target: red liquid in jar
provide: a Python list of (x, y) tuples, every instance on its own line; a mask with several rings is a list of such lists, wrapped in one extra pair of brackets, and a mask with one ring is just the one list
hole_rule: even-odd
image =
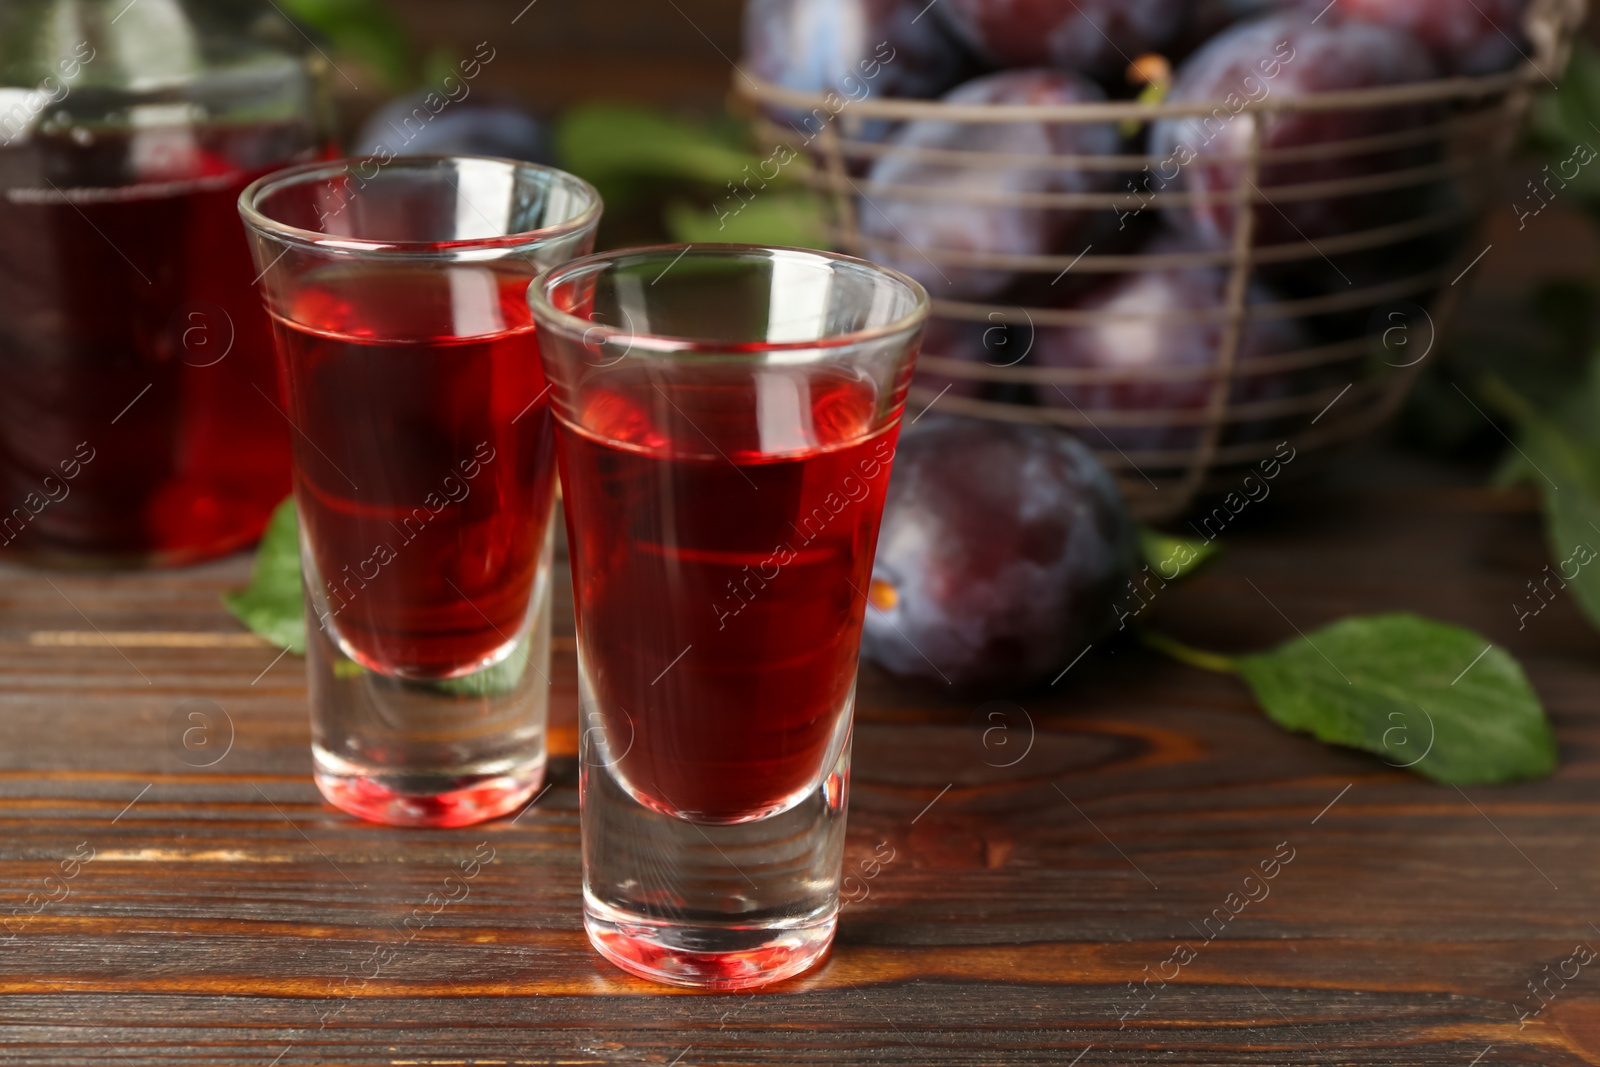
[(316, 568), (313, 603), (352, 657), (376, 672), (434, 679), (467, 673), (509, 650), (525, 618), (553, 503), (554, 462), (548, 402), (536, 338), (525, 295), (530, 279), (480, 266), (395, 266), (390, 268), (326, 269), (299, 287), (287, 317), (275, 321), (289, 411), (295, 422), (296, 499)]
[(312, 133), (298, 124), (100, 133), (80, 143), (64, 135), (37, 132), (0, 156), (0, 348), (0, 552), (38, 560), (111, 564), (174, 564), (226, 553), (253, 541), (289, 485), (287, 422), (278, 410), (269, 325), (253, 283), (256, 274), (235, 205), (242, 189), (258, 176), (312, 153)]
[(871, 433), (880, 398), (870, 381), (798, 373), (759, 391), (749, 380), (727, 385), (596, 388), (580, 394), (581, 411), (556, 415), (582, 663), (605, 725), (607, 753), (632, 794), (651, 807), (708, 822), (735, 822), (778, 811), (817, 783), (837, 739), (856, 669), (866, 594), (899, 422)]

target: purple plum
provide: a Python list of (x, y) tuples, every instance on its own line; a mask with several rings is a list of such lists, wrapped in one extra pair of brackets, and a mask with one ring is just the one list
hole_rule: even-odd
[[(1159, 159), (1139, 181), (1149, 192), (1180, 190), (1224, 197), (1167, 208), (1168, 220), (1210, 248), (1229, 246), (1236, 215), (1232, 192), (1245, 180), (1243, 157), (1249, 149), (1252, 120), (1245, 108), (1268, 98), (1287, 99), (1318, 93), (1397, 85), (1433, 79), (1439, 71), (1425, 48), (1407, 33), (1388, 27), (1326, 18), (1314, 23), (1309, 16), (1293, 12), (1238, 24), (1211, 40), (1179, 67), (1168, 100), (1218, 101), (1212, 115), (1158, 120), (1150, 132), (1150, 152)], [(1270, 201), (1271, 190), (1281, 187), (1367, 177), (1424, 163), (1436, 149), (1412, 146), (1263, 164), (1256, 183), (1270, 199), (1256, 208), (1256, 245), (1295, 243), (1377, 227), (1409, 216), (1426, 190), (1415, 188)], [(1430, 123), (1439, 113), (1434, 105), (1416, 104), (1374, 109), (1284, 112), (1263, 119), (1262, 148), (1274, 152), (1392, 134)]]
[(1134, 58), (1146, 52), (1161, 51), (1180, 37), (1192, 6), (1187, 0), (941, 0), (938, 9), (945, 20), (975, 51), (997, 66), (1016, 67), (1048, 66), (1074, 71), (1109, 82), (1118, 77)]
[[(974, 73), (974, 60), (933, 15), (925, 15), (925, 4), (900, 0), (750, 0), (745, 11), (743, 30), (745, 66), (757, 77), (786, 89), (813, 94), (833, 94), (833, 106), (822, 112), (774, 107), (768, 114), (804, 137), (813, 137), (837, 114), (848, 116), (849, 104), (871, 96), (933, 98)], [(894, 124), (875, 118), (851, 132), (870, 141), (880, 141)], [(846, 127), (854, 125), (847, 116)]]
[[(1030, 194), (1103, 192), (1113, 184), (1110, 172), (1055, 166), (1008, 166), (975, 157), (975, 162), (921, 159), (916, 150), (941, 150), (1016, 156), (1105, 155), (1117, 152), (1121, 138), (1112, 123), (970, 122), (930, 119), (906, 123), (887, 142), (905, 152), (888, 152), (873, 165), (858, 210), (862, 235), (869, 240), (866, 256), (899, 268), (922, 282), (936, 298), (983, 299), (996, 296), (1018, 279), (1013, 269), (936, 263), (937, 253), (1040, 255), (1066, 250), (1076, 253), (1090, 243), (1098, 227), (1111, 221), (1110, 211), (1033, 206), (1007, 201)], [(1066, 71), (1006, 71), (977, 78), (944, 95), (952, 105), (1017, 104), (1072, 104), (1104, 100), (1104, 93), (1092, 83)], [(918, 187), (928, 195), (913, 195), (883, 186)]]
[[(1102, 313), (1109, 317), (1084, 325), (1040, 327), (1029, 360), (1050, 367), (1102, 369), (1126, 373), (1128, 380), (1088, 384), (1037, 386), (1039, 398), (1046, 405), (1079, 410), (1095, 424), (1079, 433), (1094, 448), (1109, 445), (1124, 452), (1187, 450), (1199, 442), (1199, 425), (1160, 425), (1162, 413), (1199, 413), (1208, 406), (1214, 379), (1198, 376), (1154, 379), (1164, 369), (1215, 367), (1224, 337), (1224, 321), (1198, 322), (1188, 316), (1225, 307), (1230, 272), (1216, 265), (1145, 270), (1120, 276), (1069, 305), (1075, 310)], [(1247, 319), (1235, 361), (1295, 352), (1310, 347), (1311, 341), (1296, 320), (1279, 317)], [(1234, 405), (1290, 395), (1299, 383), (1288, 371), (1237, 377), (1228, 393)], [(1278, 428), (1273, 420), (1230, 426), (1223, 440), (1255, 439)], [(1149, 245), (1148, 255), (1163, 255), (1194, 251), (1193, 246), (1166, 235)], [(1150, 425), (1118, 426), (1104, 414), (1136, 412), (1152, 413)], [(1279, 298), (1257, 283), (1246, 294), (1250, 305), (1266, 305)]]
[(1479, 75), (1508, 70), (1530, 50), (1521, 23), (1531, 0), (1340, 0), (1332, 13), (1343, 21), (1379, 24), (1409, 32), (1430, 50), (1445, 73), (1463, 75)]
[(1109, 474), (1079, 441), (1053, 427), (934, 415), (908, 430), (901, 440), (887, 497), (863, 636), (862, 655), (892, 673), (968, 689), (1017, 690), (1052, 677), (1115, 623), (1114, 600), (1134, 572), (1137, 530)]

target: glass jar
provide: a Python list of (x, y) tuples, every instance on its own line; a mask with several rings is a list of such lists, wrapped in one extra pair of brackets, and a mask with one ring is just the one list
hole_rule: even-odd
[(330, 124), (319, 57), (298, 52), (305, 38), (267, 3), (247, 0), (5, 0), (0, 3), (0, 559), (50, 566), (96, 567), (177, 565), (223, 554), (252, 543), (289, 487), (288, 437), (294, 432), (279, 403), (269, 321), (254, 290), (255, 272), (235, 206), (241, 189), (266, 172), (328, 154)]

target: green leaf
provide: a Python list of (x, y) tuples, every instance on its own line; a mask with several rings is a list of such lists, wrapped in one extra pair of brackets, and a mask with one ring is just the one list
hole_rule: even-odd
[(807, 192), (763, 192), (750, 201), (729, 200), (723, 207), (702, 211), (680, 201), (667, 205), (665, 221), (674, 240), (686, 243), (715, 243), (724, 242), (820, 248), (827, 248), (827, 236), (821, 202), (815, 195)]
[[(472, 674), (454, 678), (432, 681), (414, 680), (406, 683), (410, 686), (462, 697), (477, 698), (500, 696), (513, 692), (525, 676), (530, 660), (530, 639), (524, 635), (505, 660)], [(367, 673), (367, 668), (356, 662), (341, 655), (334, 659), (332, 666), (334, 676), (342, 680), (357, 679)]]
[(738, 149), (706, 129), (652, 109), (610, 104), (591, 104), (571, 108), (557, 124), (553, 139), (562, 167), (595, 184), (639, 177), (687, 180), (721, 186), (751, 178), (760, 183), (757, 167), (762, 158)]
[(376, 0), (283, 0), (283, 9), (293, 18), (320, 33), (335, 50), (353, 58), (375, 71), (384, 79), (389, 92), (401, 92), (412, 87), (416, 79), (416, 62), (408, 35), (403, 25), (384, 4)]
[[(1548, 417), (1496, 379), (1483, 385), (1486, 398), (1520, 424), (1518, 447), (1498, 472), (1500, 480), (1526, 481), (1539, 489), (1546, 521), (1546, 542), (1553, 564), (1548, 573), (1556, 577), (1558, 588), (1568, 589), (1593, 626), (1600, 631), (1600, 561), (1596, 561), (1596, 546), (1600, 546), (1600, 447), (1596, 424), (1600, 422), (1600, 360), (1596, 360), (1587, 389), (1573, 391), (1572, 402), (1555, 417)], [(1537, 583), (1549, 578), (1532, 576)]]
[(1321, 741), (1373, 751), (1392, 766), (1406, 767), (1442, 783), (1464, 785), (1545, 777), (1557, 767), (1557, 746), (1539, 699), (1513, 657), (1470, 630), (1405, 613), (1347, 618), (1264, 653), (1239, 657), (1233, 664), (1273, 721), (1290, 730), (1308, 732)]
[[(276, 507), (258, 548), (250, 584), (245, 589), (223, 594), (222, 601), (231, 613), (256, 634), (299, 655), (305, 654), (306, 635), (297, 521), (298, 517), (291, 497)], [(513, 691), (521, 682), (529, 664), (529, 642), (525, 637), (504, 661), (470, 675), (426, 684), (439, 691), (467, 697), (497, 696)], [(359, 677), (365, 670), (359, 664), (341, 657), (334, 662), (334, 674), (341, 678)]]
[[(415, 680), (408, 682), (408, 686), (470, 698), (494, 697), (511, 693), (522, 681), (530, 661), (529, 638), (523, 637), (505, 660), (472, 674), (455, 678), (431, 681)], [(357, 679), (368, 673), (368, 669), (355, 661), (341, 656), (333, 659), (332, 668), (335, 677), (342, 680)]]
[[(1591, 45), (1581, 40), (1575, 42), (1569, 66), (1559, 89), (1542, 95), (1532, 109), (1531, 140), (1558, 176), (1564, 172), (1560, 163), (1573, 158), (1572, 153), (1576, 145), (1600, 146), (1600, 53)], [(1600, 205), (1600, 168), (1591, 163), (1581, 165), (1573, 178), (1563, 181), (1559, 188), (1583, 199), (1592, 210)]]
[[(1402, 428), (1408, 439), (1444, 456), (1457, 456), (1475, 438), (1493, 436), (1478, 407), (1486, 410), (1492, 405), (1476, 388), (1487, 377), (1498, 378), (1542, 410), (1554, 413), (1574, 405), (1574, 384), (1584, 376), (1600, 325), (1593, 312), (1600, 303), (1600, 288), (1585, 281), (1564, 280), (1542, 283), (1529, 295), (1479, 294), (1472, 330), (1456, 332), (1448, 342), (1448, 360), (1428, 364), (1409, 395)], [(1401, 372), (1383, 367), (1385, 374)], [(1592, 165), (1600, 172), (1600, 158)]]
[(258, 548), (250, 583), (245, 589), (222, 594), (222, 601), (231, 613), (253, 632), (279, 646), (302, 655), (307, 647), (296, 513), (291, 497), (275, 509)]
[(491, 697), (510, 693), (521, 683), (530, 661), (530, 642), (525, 636), (504, 660), (471, 675), (430, 683), (430, 688), (459, 696), (474, 697)]
[(443, 86), (446, 78), (459, 78), (460, 74), (459, 66), (463, 58), (459, 50), (447, 45), (436, 45), (428, 50), (423, 57), (420, 66), (421, 70), (420, 85), (439, 88)]
[(1546, 494), (1547, 542), (1555, 563), (1550, 570), (1569, 586), (1578, 605), (1596, 629), (1600, 631), (1600, 563), (1595, 563), (1600, 539), (1600, 496), (1574, 492), (1551, 492)]
[(1220, 556), (1223, 547), (1219, 541), (1191, 539), (1170, 535), (1149, 527), (1141, 526), (1139, 532), (1140, 546), (1146, 562), (1163, 579), (1168, 581), (1189, 577)]
[(1579, 40), (1574, 42), (1571, 58), (1560, 89), (1540, 95), (1533, 109), (1532, 133), (1546, 143), (1557, 144), (1592, 134), (1586, 123), (1593, 121), (1600, 126), (1600, 51), (1585, 41)]

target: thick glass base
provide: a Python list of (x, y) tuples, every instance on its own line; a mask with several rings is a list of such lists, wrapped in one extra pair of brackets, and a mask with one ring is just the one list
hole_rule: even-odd
[(396, 677), (371, 670), (348, 657), (308, 610), (308, 665), (315, 779), (322, 794), (333, 805), (364, 820), (396, 826), (458, 827), (485, 821), (518, 809), (540, 788), (545, 774), (550, 638), (550, 549), (547, 543), (526, 618), (507, 658), (469, 675), (431, 681)]
[(618, 780), (600, 719), (586, 699), (580, 740), (580, 787), (584, 865), (585, 927), (594, 946), (604, 957), (634, 975), (668, 984), (718, 990), (744, 989), (779, 981), (803, 972), (824, 958), (836, 928), (849, 772), (849, 739), (844, 738), (837, 757), (819, 773), (817, 784), (797, 803), (768, 817), (731, 824), (701, 822), (665, 813), (636, 799)]
[(334, 806), (363, 820), (390, 825), (448, 828), (466, 826), (502, 816), (522, 807), (544, 783), (545, 763), (543, 759), (495, 773), (446, 777), (435, 775), (393, 774), (377, 768), (361, 767), (339, 759), (313, 745), (314, 779), (321, 794)]
[(617, 912), (585, 892), (585, 927), (591, 943), (604, 958), (633, 975), (660, 983), (711, 990), (739, 990), (770, 984), (801, 974), (823, 960), (832, 942), (837, 923), (837, 913), (805, 926), (785, 928), (749, 927), (707, 927), (647, 920)]

